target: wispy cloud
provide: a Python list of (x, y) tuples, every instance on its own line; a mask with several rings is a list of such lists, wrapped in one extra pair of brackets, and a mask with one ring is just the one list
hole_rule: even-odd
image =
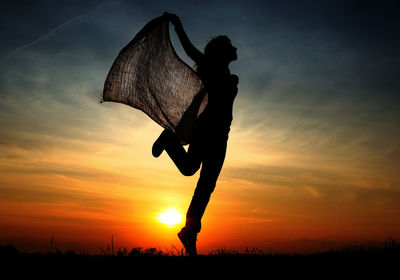
[(106, 4), (111, 1), (107, 1), (103, 3), (98, 5), (87, 12), (70, 19), (59, 25), (54, 28), (43, 35), (32, 41), (13, 50), (6, 55), (0, 59), (0, 66), (2, 64), (13, 56), (24, 50), (41, 42), (47, 40), (51, 38), (68, 27), (72, 27), (80, 24), (90, 19), (90, 18), (95, 11), (102, 8)]

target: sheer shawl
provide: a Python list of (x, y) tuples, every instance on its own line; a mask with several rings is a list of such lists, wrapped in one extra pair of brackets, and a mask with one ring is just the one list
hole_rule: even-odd
[(103, 100), (122, 103), (131, 106), (144, 112), (159, 125), (176, 133), (183, 145), (190, 143), (195, 119), (205, 109), (207, 102), (207, 95), (201, 80), (194, 70), (179, 58), (172, 45), (169, 33), (169, 22), (162, 16), (152, 20), (142, 28), (128, 45), (123, 48), (115, 60), (109, 72), (104, 85)]

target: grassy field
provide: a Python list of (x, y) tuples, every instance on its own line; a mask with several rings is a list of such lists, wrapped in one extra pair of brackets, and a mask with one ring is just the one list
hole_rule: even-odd
[(115, 252), (111, 250), (104, 250), (102, 255), (79, 254), (72, 251), (47, 253), (20, 253), (12, 246), (0, 246), (0, 263), (2, 272), (11, 272), (12, 277), (6, 279), (15, 279), (28, 276), (49, 276), (53, 278), (62, 278), (66, 277), (94, 279), (100, 277), (122, 277), (131, 279), (168, 277), (179, 278), (196, 278), (218, 276), (218, 278), (243, 277), (247, 279), (276, 279), (294, 277), (301, 275), (321, 279), (336, 277), (345, 278), (375, 277), (379, 279), (398, 279), (400, 268), (400, 244), (391, 238), (381, 244), (372, 243), (365, 245), (349, 245), (340, 249), (302, 254), (267, 254), (255, 249), (246, 251), (241, 253), (224, 249), (218, 249), (207, 255), (202, 255), (195, 257), (184, 256), (183, 252), (178, 250), (161, 251), (154, 248), (143, 249), (138, 247), (131, 250), (122, 249)]

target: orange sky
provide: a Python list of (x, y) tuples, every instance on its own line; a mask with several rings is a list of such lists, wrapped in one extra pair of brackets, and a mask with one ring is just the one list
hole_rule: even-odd
[[(345, 242), (378, 241), (391, 237), (400, 240), (400, 139), (397, 61), (398, 49), (392, 41), (399, 36), (374, 10), (365, 16), (338, 4), (328, 8), (324, 5), (269, 5), (270, 1), (231, 1), (228, 14), (225, 2), (204, 0), (200, 6), (186, 1), (153, 1), (155, 5), (125, 1), (110, 1), (96, 5), (57, 1), (57, 5), (40, 3), (32, 4), (33, 13), (9, 2), (3, 17), (7, 24), (1, 36), (8, 39), (0, 47), (0, 244), (12, 244), (23, 250), (48, 250), (53, 235), (58, 248), (99, 253), (114, 238), (115, 246), (168, 248), (181, 246), (176, 235), (183, 225), (168, 226), (157, 221), (158, 214), (172, 207), (184, 215), (190, 202), (199, 174), (189, 177), (182, 176), (165, 153), (158, 159), (151, 157), (151, 146), (162, 130), (142, 112), (121, 104), (99, 103), (105, 77), (118, 52), (146, 22), (167, 10), (180, 15), (189, 36), (200, 50), (214, 34), (227, 34), (238, 49), (238, 59), (230, 68), (240, 79), (225, 163), (205, 215), (198, 243), (200, 253), (223, 247), (240, 250), (251, 248), (292, 251), (334, 247)], [(183, 54), (172, 37), (177, 53), (190, 65), (194, 65)]]
[[(87, 131), (95, 134), (90, 141), (52, 137), (46, 140), (47, 149), (39, 149), (13, 146), (3, 150), (3, 156), (0, 163), (2, 188), (0, 210), (2, 231), (0, 235), (1, 240), (24, 244), (21, 240), (34, 239), (32, 248), (46, 249), (53, 235), (61, 248), (70, 246), (95, 252), (106, 245), (113, 234), (116, 244), (130, 248), (135, 246), (146, 247), (169, 248), (173, 245), (180, 247), (176, 234), (184, 222), (176, 226), (168, 226), (157, 222), (158, 213), (172, 207), (184, 214), (189, 204), (198, 176), (188, 177), (181, 176), (165, 153), (157, 160), (150, 155), (152, 142), (162, 129), (140, 112), (121, 104), (95, 104), (105, 114), (111, 115), (118, 111), (122, 120), (111, 118), (96, 131)], [(199, 237), (199, 251), (205, 253), (213, 249), (223, 247), (241, 250), (249, 248), (294, 250), (335, 246), (335, 242), (370, 240), (382, 240), (389, 236), (398, 236), (400, 223), (397, 197), (390, 197), (390, 188), (394, 181), (385, 178), (386, 174), (382, 171), (371, 172), (367, 167), (349, 166), (340, 162), (355, 160), (357, 155), (342, 156), (329, 161), (329, 155), (292, 153), (289, 146), (274, 147), (274, 138), (279, 136), (272, 129), (268, 131), (270, 141), (265, 141), (264, 136), (258, 137), (254, 130), (240, 128), (240, 117), (233, 123), (226, 162), (204, 218), (202, 231)], [(380, 188), (375, 187), (378, 182), (384, 187)]]

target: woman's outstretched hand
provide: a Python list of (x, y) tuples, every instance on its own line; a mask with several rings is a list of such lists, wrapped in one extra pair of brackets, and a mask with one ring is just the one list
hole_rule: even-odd
[(180, 21), (179, 17), (175, 14), (170, 13), (166, 12), (162, 15), (169, 21), (171, 21), (171, 23), (175, 25), (175, 26), (180, 23)]

